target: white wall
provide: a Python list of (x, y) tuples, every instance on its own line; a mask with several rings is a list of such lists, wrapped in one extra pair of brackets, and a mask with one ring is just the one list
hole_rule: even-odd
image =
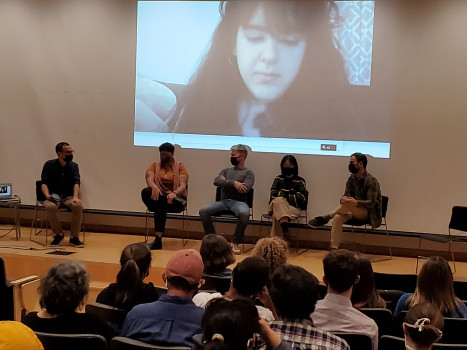
[[(157, 148), (133, 147), (135, 41), (136, 37), (136, 0), (2, 0), (0, 4), (0, 150), (0, 182), (13, 182), (15, 192), (21, 196), (24, 204), (33, 204), (35, 199), (34, 181), (39, 178), (44, 161), (55, 157), (54, 146), (59, 141), (69, 141), (76, 151), (75, 160), (80, 164), (84, 201), (87, 208), (133, 211), (144, 211), (138, 192), (145, 184), (144, 175), (147, 165), (157, 158)], [(467, 150), (465, 134), (467, 130), (467, 42), (467, 2), (462, 0), (437, 1), (377, 0), (375, 11), (374, 49), (371, 91), (374, 95), (373, 105), (386, 105), (393, 119), (391, 126), (391, 159), (369, 159), (368, 170), (379, 179), (384, 194), (390, 197), (388, 217), (390, 229), (404, 231), (446, 233), (452, 205), (467, 205)], [(346, 157), (298, 156), (301, 174), (308, 182), (311, 215), (321, 214), (335, 207), (348, 175)], [(199, 208), (214, 199), (213, 179), (219, 170), (229, 163), (229, 152), (176, 149), (176, 158), (187, 166), (190, 174), (189, 215), (196, 215)], [(246, 164), (256, 172), (255, 216), (266, 211), (271, 181), (279, 171), (280, 154), (253, 153), (249, 157)]]

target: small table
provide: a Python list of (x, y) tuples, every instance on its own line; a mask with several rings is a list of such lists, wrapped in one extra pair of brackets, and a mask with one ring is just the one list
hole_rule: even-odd
[(18, 241), (21, 236), (20, 219), (20, 215), (19, 207), (21, 203), (21, 199), (19, 196), (15, 195), (11, 198), (5, 199), (0, 199), (0, 207), (3, 207), (14, 208), (15, 213), (13, 226), (10, 228), (0, 228), (0, 231), (4, 231), (7, 230), (8, 232), (3, 235), (0, 236), (1, 237), (3, 237), (7, 235), (14, 230), (16, 231), (16, 241), (17, 239)]

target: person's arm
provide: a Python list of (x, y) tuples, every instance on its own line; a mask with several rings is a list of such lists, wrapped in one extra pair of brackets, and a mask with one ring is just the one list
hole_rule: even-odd
[(153, 170), (147, 169), (145, 176), (146, 181), (148, 188), (149, 186), (152, 190), (151, 199), (155, 200), (159, 200), (158, 199), (161, 193), (160, 189), (159, 189), (154, 180), (155, 178), (155, 174)]
[(366, 200), (357, 200), (357, 206), (363, 208), (372, 208), (375, 206), (377, 199), (381, 194), (380, 187), (378, 182), (376, 178), (372, 178), (370, 181), (368, 178), (365, 184), (366, 186)]
[(180, 184), (179, 186), (174, 192), (178, 198), (179, 197), (186, 193), (186, 192), (188, 181), (189, 176), (187, 175), (180, 175)]
[(272, 202), (271, 201), (279, 196), (279, 193), (280, 189), (278, 185), (280, 181), (280, 179), (277, 175), (274, 179), (273, 183), (271, 187), (270, 194), (270, 201), (268, 202)]
[(213, 182), (214, 186), (219, 187), (233, 187), (235, 181), (233, 180), (227, 180), (226, 177), (227, 169), (225, 168), (223, 169), (222, 169), (214, 180)]
[(279, 318), (276, 310), (269, 293), (268, 289), (265, 285), (260, 293), (258, 293), (257, 298), (260, 300), (264, 307), (270, 310), (276, 320)]
[(244, 183), (244, 184), (246, 188), (246, 192), (248, 192), (253, 186), (255, 182), (255, 175), (253, 171), (252, 170), (248, 170), (246, 176)]
[(295, 197), (296, 207), (300, 209), (307, 203), (308, 193), (307, 189), (306, 188), (306, 183), (304, 179), (300, 179), (299, 182), (295, 182), (293, 189), (294, 193), (291, 194)]
[(46, 162), (43, 167), (41, 174), (41, 190), (44, 196), (47, 200), (50, 200), (51, 198), (49, 191), (49, 189), (47, 185), (49, 178), (50, 167), (48, 162)]
[(78, 184), (74, 184), (73, 189), (73, 197), (72, 202), (76, 204), (81, 204), (81, 201), (79, 197), (80, 193), (80, 185)]
[(259, 320), (260, 330), (262, 337), (270, 349), (277, 350), (281, 350), (292, 349), (292, 345), (281, 340), (279, 334), (272, 330), (265, 320), (264, 321), (261, 317)]

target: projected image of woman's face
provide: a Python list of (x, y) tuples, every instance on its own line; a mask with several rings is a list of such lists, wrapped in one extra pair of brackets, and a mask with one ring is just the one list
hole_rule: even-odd
[(252, 17), (247, 25), (239, 27), (237, 35), (236, 48), (235, 50), (237, 58), (239, 72), (245, 84), (253, 96), (257, 99), (264, 102), (270, 102), (280, 97), (288, 88), (295, 79), (299, 71), (306, 49), (306, 44), (305, 37), (299, 33), (273, 33), (269, 31), (266, 23), (263, 5), (259, 5)]

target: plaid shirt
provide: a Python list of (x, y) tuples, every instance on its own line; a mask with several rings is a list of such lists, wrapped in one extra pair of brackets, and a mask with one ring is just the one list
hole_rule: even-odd
[(291, 344), (293, 350), (350, 350), (349, 345), (341, 338), (321, 329), (316, 328), (311, 320), (303, 319), (304, 320), (274, 321), (269, 324), (271, 329), (279, 333), (281, 338)]
[(359, 180), (355, 174), (350, 175), (347, 181), (344, 196), (355, 198), (358, 202), (357, 206), (361, 208), (366, 208), (368, 212), (368, 217), (372, 228), (376, 228), (381, 225), (382, 217), (382, 199), (380, 187), (378, 181), (369, 173), (365, 171), (365, 172)]

